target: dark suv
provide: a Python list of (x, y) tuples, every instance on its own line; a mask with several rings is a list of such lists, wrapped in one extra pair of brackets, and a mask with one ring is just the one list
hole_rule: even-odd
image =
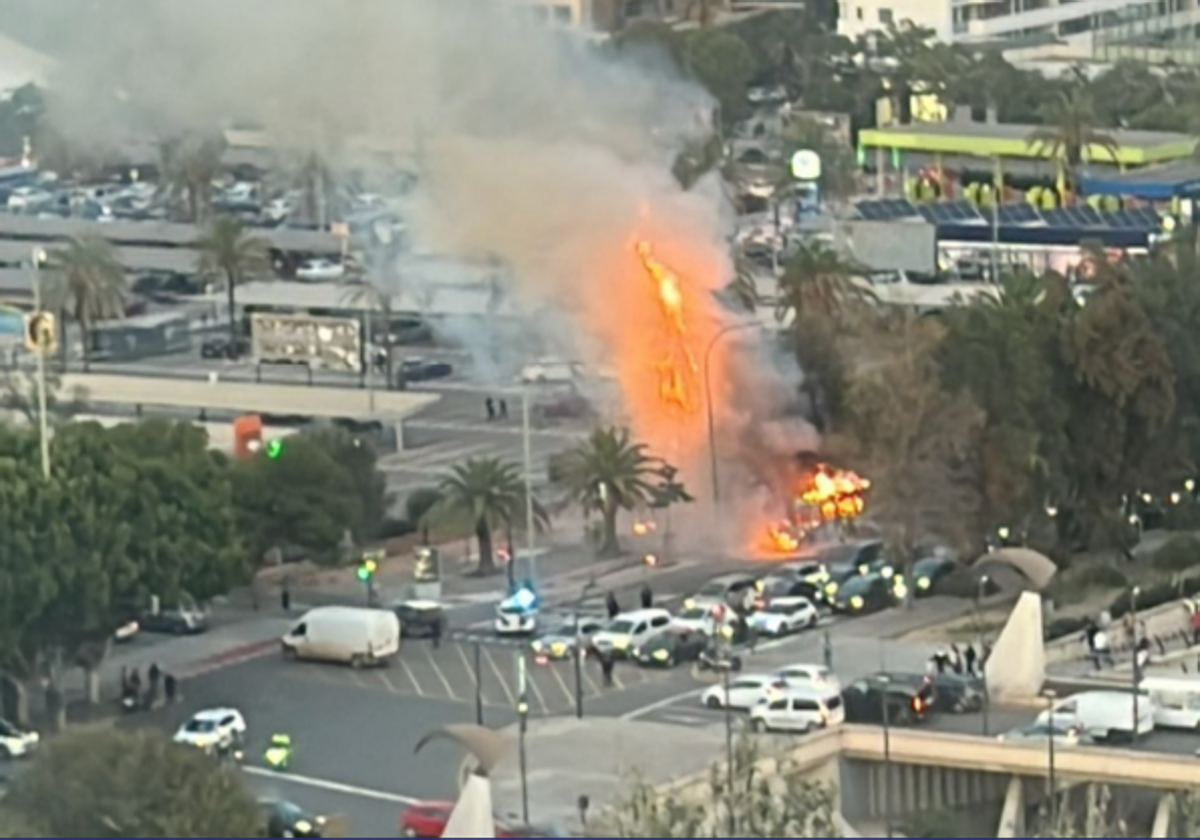
[(886, 706), (887, 721), (890, 725), (903, 726), (912, 725), (924, 721), (936, 698), (936, 692), (931, 684), (923, 684), (918, 687), (902, 682), (896, 682), (883, 675), (877, 675), (856, 681), (843, 691), (843, 699), (845, 706), (845, 719), (847, 723), (883, 724)]
[(411, 600), (395, 604), (392, 609), (399, 619), (402, 637), (407, 638), (430, 638), (434, 636), (444, 636), (447, 629), (447, 620), (443, 607), (436, 602)]

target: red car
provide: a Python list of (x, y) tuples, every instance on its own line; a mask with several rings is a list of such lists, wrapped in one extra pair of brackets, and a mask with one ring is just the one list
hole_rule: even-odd
[[(399, 826), (401, 835), (405, 837), (424, 838), (441, 838), (455, 803), (442, 801), (431, 801), (417, 803), (408, 807), (401, 817)], [(534, 835), (510, 833), (510, 829), (497, 819), (495, 827), (495, 837), (500, 838), (525, 837)]]

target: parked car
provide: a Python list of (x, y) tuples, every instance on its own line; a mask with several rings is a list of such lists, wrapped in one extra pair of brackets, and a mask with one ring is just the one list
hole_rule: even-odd
[(416, 358), (409, 358), (401, 361), (396, 372), (398, 384), (429, 381), (451, 376), (453, 372), (453, 367), (449, 362)]
[(787, 682), (791, 687), (810, 685), (837, 693), (841, 692), (841, 683), (836, 674), (823, 665), (799, 663), (782, 667), (775, 671), (775, 675)]
[(756, 578), (752, 575), (741, 573), (733, 573), (714, 578), (705, 584), (693, 595), (685, 599), (684, 604), (685, 610), (697, 607), (712, 607), (718, 605), (739, 608), (744, 605), (747, 592), (756, 592)]
[(868, 677), (855, 682), (842, 692), (846, 722), (855, 723), (882, 724), (886, 715), (889, 724), (899, 726), (913, 725), (924, 720), (928, 714), (932, 690), (927, 687), (916, 689), (909, 685), (897, 684), (878, 677)]
[(808, 598), (802, 596), (773, 598), (763, 610), (753, 613), (748, 619), (749, 625), (761, 634), (778, 637), (806, 629), (816, 627), (819, 621), (819, 615), (817, 610)]
[(141, 631), (164, 634), (177, 635), (192, 635), (205, 632), (208, 628), (208, 615), (200, 609), (176, 608), (161, 610), (156, 613), (147, 613), (142, 615), (137, 622)]
[(6, 720), (0, 718), (0, 759), (7, 760), (24, 757), (29, 755), (36, 751), (40, 744), (40, 735), (36, 732), (23, 730)]
[(813, 581), (803, 577), (775, 572), (762, 578), (758, 581), (758, 593), (755, 603), (755, 609), (764, 610), (776, 599), (802, 597), (815, 604), (825, 601), (824, 583), (828, 580)]
[(306, 612), (281, 640), (284, 655), (289, 658), (319, 660), (346, 663), (356, 667), (381, 664), (400, 652), (400, 621), (393, 611), (365, 608), (336, 606), (315, 608)]
[(919, 673), (883, 672), (879, 676), (885, 676), (895, 684), (906, 685), (917, 691), (924, 690), (923, 696), (932, 711), (959, 714), (982, 710), (984, 699), (981, 681), (971, 676), (949, 673), (928, 675)]
[(312, 814), (294, 803), (279, 799), (259, 799), (258, 804), (264, 819), (264, 826), (267, 838), (319, 838), (323, 836), (327, 818), (323, 816)]
[(409, 600), (395, 604), (392, 608), (400, 622), (400, 630), (402, 638), (428, 638), (437, 635), (444, 635), (448, 623), (444, 608), (436, 601)]
[(841, 587), (854, 578), (860, 576), (857, 565), (850, 563), (839, 563), (826, 566), (827, 579), (823, 586), (824, 598), (827, 604), (832, 605)]
[(914, 595), (919, 598), (931, 595), (940, 581), (955, 572), (957, 565), (954, 560), (942, 557), (926, 557), (916, 562), (913, 567)]
[(640, 666), (672, 668), (681, 663), (698, 661), (703, 653), (709, 648), (710, 640), (706, 635), (682, 629), (667, 627), (630, 651), (630, 658)]
[(131, 641), (139, 635), (141, 627), (138, 621), (133, 618), (120, 624), (113, 633), (113, 641), (117, 643), (123, 643)]
[(580, 616), (577, 629), (573, 619), (531, 641), (530, 648), (535, 655), (554, 660), (568, 659), (573, 655), (578, 639), (582, 642), (585, 653), (593, 635), (603, 629), (606, 623), (604, 619), (593, 616)]
[(839, 587), (832, 603), (832, 607), (835, 612), (851, 615), (864, 615), (880, 611), (894, 605), (894, 593), (890, 582), (880, 574), (854, 576)]
[(305, 281), (326, 281), (342, 279), (345, 275), (345, 267), (339, 262), (324, 258), (318, 258), (305, 261), (296, 268), (296, 278)]
[(775, 699), (782, 696), (789, 685), (786, 681), (774, 674), (752, 674), (739, 676), (731, 680), (727, 694), (723, 685), (714, 685), (704, 691), (701, 696), (702, 705), (711, 708), (751, 709), (762, 701)]
[(812, 686), (787, 688), (780, 697), (755, 705), (750, 711), (750, 726), (755, 731), (788, 732), (805, 733), (818, 729), (841, 724), (844, 720), (845, 714), (841, 697), (838, 693)]
[(1045, 744), (1048, 738), (1053, 737), (1055, 744), (1063, 746), (1077, 746), (1091, 744), (1095, 741), (1080, 726), (1056, 721), (1052, 728), (1048, 722), (1036, 723), (1014, 729), (997, 736), (997, 740), (1009, 743), (1028, 743), (1032, 742)]
[(239, 338), (231, 341), (228, 337), (213, 337), (203, 341), (200, 350), (202, 358), (238, 360), (251, 354), (251, 345), (249, 339)]

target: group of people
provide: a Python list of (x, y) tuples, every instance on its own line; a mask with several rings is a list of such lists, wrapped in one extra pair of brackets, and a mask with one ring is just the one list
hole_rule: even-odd
[(507, 420), (509, 416), (507, 400), (502, 398), (497, 401), (490, 396), (485, 399), (485, 408), (488, 421), (502, 420)]
[[(1097, 671), (1106, 666), (1111, 667), (1115, 664), (1112, 648), (1113, 621), (1106, 610), (1098, 620), (1089, 620), (1084, 631), (1084, 639), (1088, 647), (1089, 657)], [(1134, 613), (1128, 612), (1122, 620), (1125, 638), (1134, 651), (1135, 661), (1140, 669), (1149, 662), (1151, 643), (1144, 621), (1138, 619)]]
[(157, 664), (152, 664), (147, 672), (147, 681), (144, 691), (140, 669), (135, 667), (131, 670), (123, 667), (120, 675), (122, 704), (129, 709), (151, 709), (157, 705), (160, 691), (166, 703), (174, 703), (178, 698), (178, 680), (172, 675), (163, 673)]
[(982, 670), (982, 658), (973, 645), (969, 644), (963, 649), (959, 648), (957, 644), (952, 644), (948, 651), (943, 649), (936, 652), (929, 659), (929, 670), (940, 675), (950, 672), (958, 675), (975, 676)]
[[(621, 607), (614, 593), (610, 590), (606, 596), (605, 601), (607, 616), (610, 621), (616, 618), (621, 612)], [(653, 591), (647, 582), (642, 587), (639, 593), (639, 598), (642, 609), (649, 609), (653, 607), (654, 601)]]

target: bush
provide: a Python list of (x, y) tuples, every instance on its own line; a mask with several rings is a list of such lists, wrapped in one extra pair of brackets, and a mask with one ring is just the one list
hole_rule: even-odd
[(441, 493), (435, 488), (428, 487), (417, 489), (408, 494), (405, 500), (405, 517), (415, 528), (419, 527), (422, 519), (441, 499)]
[(380, 539), (394, 539), (408, 536), (416, 532), (417, 528), (409, 519), (401, 518), (388, 518), (383, 523), (380, 529)]
[(1074, 577), (1071, 586), (1076, 587), (1087, 587), (1113, 589), (1124, 588), (1130, 584), (1124, 572), (1114, 566), (1106, 564), (1097, 564), (1081, 568)]
[(979, 583), (979, 574), (969, 569), (958, 569), (936, 583), (934, 590), (935, 594), (974, 600), (978, 597)]
[(1082, 633), (1087, 624), (1088, 619), (1081, 617), (1065, 617), (1051, 621), (1046, 627), (1044, 636), (1047, 641), (1053, 640), (1077, 634)]
[(1200, 540), (1191, 535), (1174, 535), (1161, 548), (1152, 555), (1151, 563), (1155, 569), (1166, 572), (1183, 572), (1200, 565)]
[[(1174, 600), (1179, 597), (1178, 592), (1178, 587), (1168, 582), (1163, 582), (1142, 589), (1137, 598), (1137, 610), (1142, 611), (1156, 607)], [(1117, 596), (1111, 604), (1108, 610), (1113, 619), (1121, 618), (1130, 611), (1132, 604), (1132, 591), (1126, 591)]]

